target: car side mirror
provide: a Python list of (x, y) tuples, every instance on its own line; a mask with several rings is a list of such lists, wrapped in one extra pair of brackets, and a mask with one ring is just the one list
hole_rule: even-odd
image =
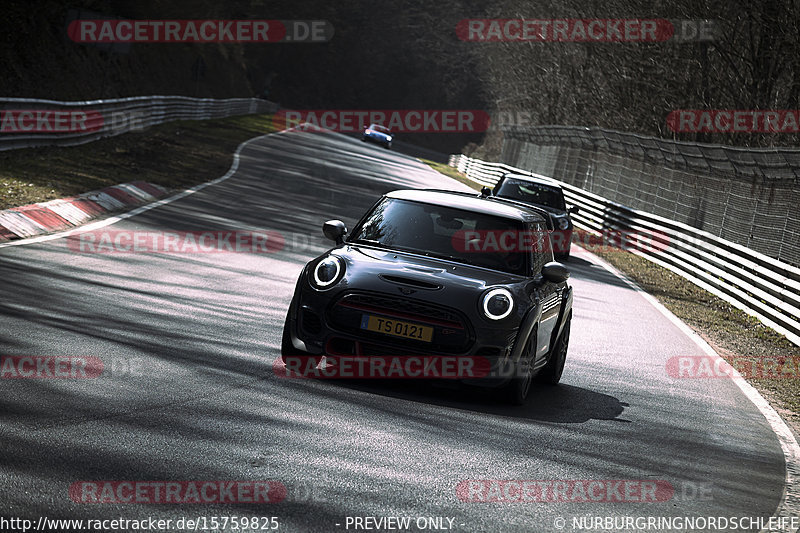
[(483, 186), (481, 190), (481, 194), (480, 196), (484, 198), (491, 196), (492, 196), (493, 192), (492, 189), (486, 186)]
[(574, 205), (569, 207), (568, 212), (572, 214), (578, 214), (580, 210), (579, 206)]
[(564, 265), (556, 261), (552, 261), (545, 264), (542, 268), (542, 274), (543, 278), (552, 283), (563, 283), (570, 277), (570, 273)]
[(347, 231), (346, 225), (340, 220), (329, 220), (323, 224), (323, 233), (325, 237), (336, 242), (339, 245), (343, 244), (344, 239), (344, 235), (346, 235)]

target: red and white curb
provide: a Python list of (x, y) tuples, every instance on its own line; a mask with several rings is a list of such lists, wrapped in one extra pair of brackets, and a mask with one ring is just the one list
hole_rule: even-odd
[(152, 202), (166, 195), (167, 190), (157, 185), (141, 181), (111, 186), (101, 190), (85, 193), (76, 197), (54, 200), (0, 211), (0, 242), (33, 237), (53, 232), (66, 230), (83, 224), (101, 215)]

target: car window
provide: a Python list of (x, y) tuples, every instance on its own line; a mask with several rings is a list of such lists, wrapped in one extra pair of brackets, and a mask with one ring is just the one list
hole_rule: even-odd
[(511, 178), (506, 178), (495, 193), (496, 196), (513, 199), (561, 210), (566, 210), (563, 194), (560, 188), (543, 184), (535, 183), (524, 180), (520, 180)]
[(535, 239), (520, 221), (458, 209), (423, 203), (386, 198), (371, 211), (354, 230), (350, 241), (367, 241), (386, 247), (454, 260), (459, 262), (527, 276), (531, 244)]
[(532, 270), (534, 274), (539, 273), (546, 263), (554, 260), (552, 243), (548, 232), (544, 224), (539, 223), (532, 227), (537, 239), (536, 243), (531, 251), (532, 255), (531, 261), (533, 266)]
[(387, 133), (385, 134), (391, 133), (389, 129), (383, 126), (375, 124), (373, 124), (368, 128), (374, 130), (381, 133)]

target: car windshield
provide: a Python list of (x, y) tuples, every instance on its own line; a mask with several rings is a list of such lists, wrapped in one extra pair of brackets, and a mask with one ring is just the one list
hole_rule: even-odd
[(400, 251), (407, 251), (520, 275), (526, 275), (532, 247), (530, 239), (536, 240), (537, 236), (530, 231), (526, 232), (524, 222), (470, 211), (404, 200), (384, 198), (363, 220), (348, 241), (365, 243)]
[(389, 134), (390, 132), (391, 131), (387, 128), (383, 126), (375, 124), (369, 125), (369, 129), (382, 133)]
[(506, 178), (501, 185), (495, 194), (496, 196), (518, 200), (529, 203), (552, 208), (565, 211), (566, 209), (563, 193), (559, 187), (536, 183), (524, 180), (510, 178)]

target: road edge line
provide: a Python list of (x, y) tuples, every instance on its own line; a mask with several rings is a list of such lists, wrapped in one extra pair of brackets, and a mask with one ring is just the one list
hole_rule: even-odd
[[(733, 380), (746, 397), (751, 401), (766, 419), (777, 438), (783, 452), (786, 472), (783, 493), (777, 509), (771, 518), (798, 516), (800, 511), (800, 447), (791, 429), (764, 397), (734, 369), (735, 376)], [(653, 296), (640, 287), (636, 282), (598, 256), (586, 251), (600, 266), (623, 281), (639, 294), (687, 336), (708, 356), (725, 361), (706, 341)], [(784, 529), (762, 529), (760, 533), (770, 533), (776, 531), (784, 533), (796, 533), (788, 527)]]
[(168, 197), (139, 207), (130, 211), (98, 221), (76, 227), (57, 233), (0, 243), (0, 249), (12, 246), (20, 246), (45, 242), (105, 227), (183, 198), (212, 185), (220, 183), (232, 177), (238, 171), (241, 151), (250, 143), (273, 135), (277, 135), (293, 131), (294, 127), (276, 132), (272, 132), (254, 137), (239, 144), (233, 154), (233, 161), (227, 172), (222, 176), (176, 193)]

